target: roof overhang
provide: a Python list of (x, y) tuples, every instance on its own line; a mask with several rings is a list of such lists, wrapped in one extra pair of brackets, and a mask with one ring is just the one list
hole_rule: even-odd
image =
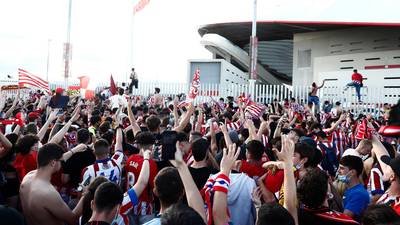
[[(267, 41), (287, 39), (293, 39), (293, 35), (297, 33), (301, 33), (333, 30), (346, 29), (358, 27), (400, 27), (400, 23), (385, 23), (363, 22), (343, 22), (321, 21), (257, 21), (257, 36), (259, 41)], [(200, 27), (198, 31), (201, 36), (205, 34), (212, 33), (218, 34), (226, 38), (235, 44), (241, 47), (249, 43), (249, 39), (251, 35), (252, 23), (249, 21), (245, 22), (220, 23), (204, 25)]]

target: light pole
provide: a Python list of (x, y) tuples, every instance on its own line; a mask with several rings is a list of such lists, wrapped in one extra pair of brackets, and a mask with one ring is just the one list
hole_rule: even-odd
[(64, 45), (64, 76), (65, 88), (69, 87), (68, 86), (68, 79), (70, 72), (71, 51), (70, 37), (71, 29), (71, 23), (72, 5), (72, 0), (69, 0), (68, 23), (67, 21), (67, 39), (65, 44)]
[(250, 92), (254, 97), (255, 91), (255, 85), (257, 78), (257, 50), (258, 42), (256, 34), (257, 30), (256, 31), (257, 25), (257, 0), (253, 0), (253, 11), (252, 30), (252, 34), (250, 40), (250, 57), (249, 76), (250, 74), (249, 85)]

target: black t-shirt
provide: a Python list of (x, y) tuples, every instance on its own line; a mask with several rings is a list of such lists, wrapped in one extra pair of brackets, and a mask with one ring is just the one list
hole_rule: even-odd
[(14, 225), (24, 225), (25, 223), (24, 218), (18, 211), (13, 208), (5, 206), (0, 205), (0, 212), (1, 224)]
[(201, 190), (204, 186), (208, 179), (211, 174), (215, 174), (219, 172), (219, 171), (211, 167), (207, 167), (197, 168), (189, 167), (189, 170), (198, 189)]
[(300, 208), (298, 217), (299, 219), (299, 225), (321, 224), (326, 225), (354, 225), (359, 224), (359, 223), (353, 220), (348, 216), (342, 213), (337, 212), (333, 211), (328, 208), (322, 208), (314, 210), (304, 208)]
[(86, 167), (93, 164), (94, 163), (96, 159), (92, 149), (88, 148), (86, 151), (82, 152), (76, 153), (69, 159), (68, 159), (64, 165), (63, 169), (63, 173), (69, 175), (70, 179), (69, 183), (71, 184), (73, 188), (76, 188), (81, 180), (82, 170)]

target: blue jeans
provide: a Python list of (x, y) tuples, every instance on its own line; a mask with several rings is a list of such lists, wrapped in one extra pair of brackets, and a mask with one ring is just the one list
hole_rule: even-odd
[(361, 94), (360, 96), (361, 85), (359, 83), (353, 82), (348, 83), (346, 86), (349, 87), (355, 87), (357, 96), (358, 97), (358, 101), (361, 101)]
[(308, 102), (311, 103), (315, 104), (316, 107), (319, 107), (319, 97), (317, 96), (309, 96), (308, 98)]

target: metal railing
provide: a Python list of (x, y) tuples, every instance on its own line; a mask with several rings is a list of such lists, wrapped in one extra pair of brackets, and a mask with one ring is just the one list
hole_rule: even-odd
[[(210, 102), (212, 98), (216, 100), (221, 97), (225, 98), (229, 96), (237, 97), (242, 94), (250, 94), (252, 100), (261, 103), (266, 104), (270, 103), (275, 99), (282, 102), (284, 99), (295, 98), (298, 103), (303, 104), (308, 103), (308, 94), (311, 88), (307, 86), (294, 86), (258, 84), (251, 86), (247, 84), (201, 84), (198, 96), (195, 101), (196, 103), (205, 102)], [(331, 103), (340, 102), (343, 108), (347, 110), (351, 110), (356, 113), (367, 112), (376, 113), (382, 106), (385, 103), (392, 105), (397, 103), (400, 98), (400, 88), (366, 87), (361, 88), (362, 103), (358, 101), (354, 88), (350, 88), (344, 92), (343, 87), (333, 86), (326, 86), (319, 90), (320, 105), (327, 101)], [(160, 88), (161, 94), (165, 97), (173, 97), (179, 94), (184, 94), (188, 93), (190, 83), (171, 83), (149, 82), (140, 82), (138, 89), (133, 88), (132, 94), (147, 97), (154, 93), (156, 87)], [(52, 90), (57, 87), (61, 87), (65, 88), (62, 82), (58, 83), (52, 83), (49, 85)], [(9, 97), (17, 93), (15, 89), (1, 92)], [(99, 84), (96, 89), (98, 93), (110, 84)], [(29, 95), (29, 89), (25, 89), (24, 93)], [(79, 84), (70, 84), (70, 86), (79, 86)]]

